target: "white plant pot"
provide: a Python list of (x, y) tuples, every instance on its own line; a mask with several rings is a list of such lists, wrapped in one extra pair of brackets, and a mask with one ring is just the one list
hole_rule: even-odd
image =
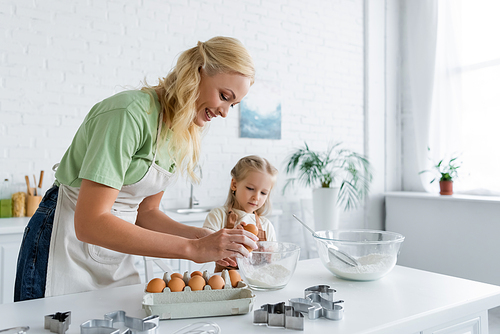
[(332, 187), (330, 188), (321, 188), (313, 189), (313, 211), (314, 215), (315, 231), (337, 229), (339, 228), (339, 217), (338, 198), (340, 187)]

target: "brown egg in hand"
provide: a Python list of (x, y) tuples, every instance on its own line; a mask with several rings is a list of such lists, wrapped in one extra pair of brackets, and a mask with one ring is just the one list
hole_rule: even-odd
[(252, 224), (247, 224), (247, 225), (243, 227), (246, 230), (254, 234), (255, 235), (259, 234), (258, 233), (258, 229), (256, 225)]
[(217, 275), (213, 275), (208, 281), (208, 285), (214, 290), (219, 289), (223, 289), (223, 288), (225, 284), (224, 280), (221, 276)]
[(174, 292), (178, 292), (183, 291), (185, 285), (184, 281), (181, 278), (175, 277), (169, 281), (167, 285), (173, 293)]
[[(242, 227), (244, 228), (244, 229), (257, 236), (258, 234), (258, 228), (253, 224), (248, 224)], [(247, 249), (250, 253), (253, 249), (248, 246), (244, 245), (246, 249)]]
[(160, 278), (153, 278), (148, 284), (146, 290), (148, 292), (155, 293), (159, 293), (163, 291), (163, 290), (166, 286), (166, 284), (164, 280)]

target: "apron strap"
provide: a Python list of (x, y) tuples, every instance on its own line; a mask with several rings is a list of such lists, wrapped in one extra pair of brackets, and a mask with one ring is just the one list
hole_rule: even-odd
[(226, 228), (231, 229), (233, 229), (239, 217), (238, 216), (233, 210), (229, 210), (227, 214), (226, 224)]
[(160, 111), (159, 119), (159, 123), (157, 132), (156, 141), (156, 145), (153, 157), (153, 163), (155, 163), (158, 150), (160, 137), (161, 133), (163, 116), (163, 111)]
[(258, 233), (257, 235), (259, 239), (259, 241), (267, 241), (266, 233), (262, 228), (262, 226), (260, 222), (260, 218), (258, 214), (254, 212), (256, 220), (256, 225), (258, 229)]

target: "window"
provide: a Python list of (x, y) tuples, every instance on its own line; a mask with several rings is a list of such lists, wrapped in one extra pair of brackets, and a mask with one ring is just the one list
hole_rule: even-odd
[(462, 0), (461, 17), (457, 33), (460, 37), (459, 45), (460, 59), (459, 73), (461, 74), (461, 88), (462, 120), (461, 135), (463, 150), (462, 156), (464, 172), (470, 174), (460, 179), (464, 190), (483, 189), (489, 190), (495, 194), (500, 194), (500, 55), (500, 1), (482, 0)]

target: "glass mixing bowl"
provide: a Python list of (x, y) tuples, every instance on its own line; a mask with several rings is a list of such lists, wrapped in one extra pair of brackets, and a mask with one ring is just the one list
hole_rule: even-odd
[(258, 248), (252, 251), (248, 257), (237, 258), (238, 265), (240, 274), (249, 287), (255, 290), (276, 290), (284, 288), (288, 283), (294, 272), (300, 255), (300, 247), (293, 243), (270, 241), (261, 241), (257, 242)]
[[(372, 230), (363, 230), (330, 230), (318, 231), (313, 235), (317, 245), (320, 258), (324, 266), (335, 275), (343, 279), (361, 281), (365, 281), (376, 280), (388, 274), (395, 266), (401, 245), (405, 237), (400, 234), (388, 231)], [(357, 263), (354, 266), (352, 259)]]

